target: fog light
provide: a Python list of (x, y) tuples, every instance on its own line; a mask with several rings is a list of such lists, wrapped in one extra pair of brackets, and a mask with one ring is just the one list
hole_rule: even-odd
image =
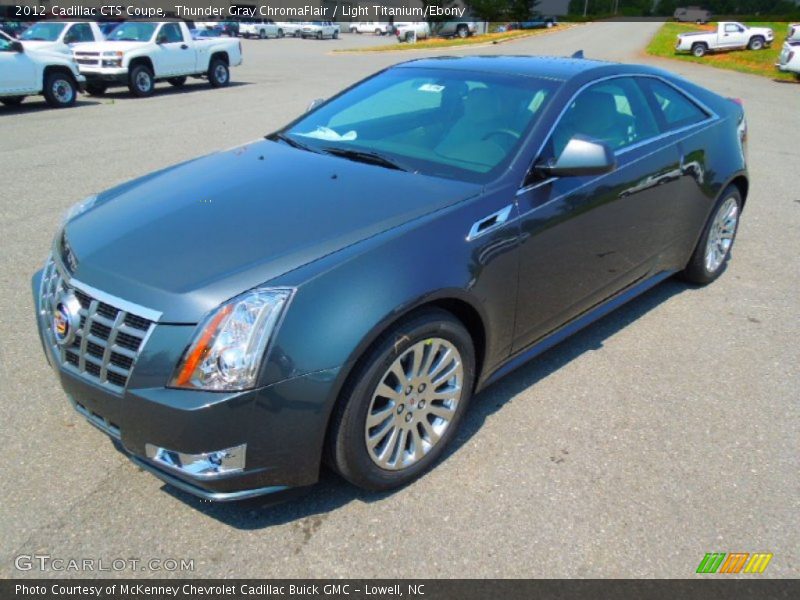
[(197, 454), (189, 454), (173, 451), (150, 444), (146, 444), (145, 449), (148, 458), (159, 464), (197, 478), (208, 478), (244, 470), (245, 464), (246, 444), (212, 452)]

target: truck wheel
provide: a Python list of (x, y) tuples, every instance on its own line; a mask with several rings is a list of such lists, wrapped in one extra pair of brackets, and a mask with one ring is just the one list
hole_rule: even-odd
[(230, 81), (229, 74), (229, 69), (225, 62), (219, 59), (213, 59), (210, 65), (208, 73), (208, 80), (212, 87), (217, 88), (224, 87), (228, 85)]
[(267, 38), (267, 35), (266, 30), (262, 29), (259, 32), (259, 38), (262, 39), (262, 40)]
[(377, 28), (376, 28), (374, 32), (374, 34), (378, 36), (382, 35), (382, 33), (381, 29)]
[(135, 66), (130, 70), (128, 86), (131, 94), (137, 97), (146, 97), (152, 94), (154, 90), (154, 80), (152, 71), (146, 66), (141, 64)]
[(706, 44), (702, 43), (697, 43), (692, 46), (692, 53), (694, 56), (699, 58), (704, 56), (707, 52), (708, 49)]
[(277, 33), (279, 38), (283, 38), (285, 35), (283, 30), (279, 28)]
[(23, 101), (25, 97), (23, 96), (15, 96), (11, 97), (8, 97), (0, 99), (0, 103), (1, 103), (7, 106), (19, 106)]
[(56, 72), (46, 75), (44, 85), (43, 94), (48, 105), (54, 108), (64, 108), (72, 106), (75, 102), (77, 97), (77, 87), (72, 76), (62, 72)]
[(168, 83), (177, 88), (183, 87), (186, 83), (187, 79), (186, 75), (181, 77), (175, 77), (167, 79)]
[(304, 40), (305, 36), (303, 36), (301, 31), (300, 30), (296, 30), (294, 33), (294, 36), (295, 38), (302, 37)]
[(323, 35), (322, 31), (321, 31), (317, 33), (316, 38), (316, 39), (321, 40), (323, 39)]
[(469, 35), (469, 31), (467, 26), (465, 25), (460, 25), (457, 27), (456, 34), (458, 37), (463, 39), (468, 37)]
[(748, 45), (748, 49), (757, 51), (763, 49), (765, 45), (765, 41), (763, 37), (759, 36), (755, 36), (749, 41)]
[(104, 95), (107, 90), (107, 84), (103, 82), (87, 82), (86, 89), (87, 93), (91, 96), (100, 96)]
[(339, 37), (339, 32), (338, 30), (334, 30), (333, 37), (333, 39), (338, 39)]

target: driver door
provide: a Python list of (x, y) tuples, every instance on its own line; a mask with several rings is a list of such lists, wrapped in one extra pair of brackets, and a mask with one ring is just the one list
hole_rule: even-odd
[(740, 47), (744, 47), (746, 45), (745, 30), (743, 26), (736, 23), (727, 23), (724, 27), (722, 42), (722, 47), (729, 49)]
[(545, 144), (537, 162), (555, 159), (573, 136), (586, 136), (605, 143), (615, 152), (616, 168), (605, 175), (539, 178), (532, 177), (518, 195), (522, 236), (516, 330), (513, 351), (520, 351), (627, 287), (646, 277), (656, 266), (668, 240), (664, 228), (680, 171), (680, 157), (678, 148), (658, 140), (659, 130), (655, 118), (637, 81), (631, 77), (618, 77), (591, 85), (578, 94), (570, 103)]
[(195, 52), (184, 40), (183, 33), (178, 23), (169, 22), (163, 24), (156, 37), (158, 50), (153, 56), (154, 65), (156, 70), (156, 77), (164, 77), (185, 75), (193, 72), (195, 68)]
[(35, 92), (37, 87), (35, 65), (25, 53), (15, 51), (11, 48), (12, 42), (0, 37), (0, 93), (6, 94)]

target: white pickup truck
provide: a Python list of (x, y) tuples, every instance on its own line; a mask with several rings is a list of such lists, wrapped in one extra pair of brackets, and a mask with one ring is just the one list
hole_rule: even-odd
[(394, 32), (399, 42), (410, 42), (422, 39), (428, 39), (431, 35), (431, 29), (428, 23), (423, 21), (417, 22), (398, 22), (394, 23)]
[(276, 24), (280, 30), (282, 30), (284, 36), (301, 37), (303, 27), (308, 24), (307, 22), (295, 21), (285, 21), (283, 22), (277, 22)]
[(350, 32), (359, 34), (370, 33), (377, 35), (382, 35), (391, 33), (392, 29), (392, 25), (387, 22), (360, 21), (358, 22), (351, 23), (349, 28)]
[(301, 37), (304, 39), (309, 38), (322, 39), (328, 37), (332, 39), (338, 39), (340, 32), (340, 26), (335, 23), (327, 21), (313, 21), (304, 24), (301, 33)]
[(187, 25), (182, 21), (148, 22), (150, 21), (125, 21), (111, 32), (105, 42), (82, 44), (75, 47), (74, 55), (81, 72), (87, 79), (87, 91), (93, 95), (102, 95), (110, 85), (127, 85), (133, 96), (144, 97), (153, 93), (156, 81), (166, 80), (173, 86), (179, 87), (184, 85), (188, 77), (207, 78), (212, 87), (224, 87), (230, 83), (230, 67), (242, 64), (241, 41), (230, 38), (214, 38), (193, 40)]
[(800, 24), (797, 23), (789, 25), (787, 36), (780, 55), (779, 61), (776, 65), (781, 71), (794, 73), (797, 79), (800, 80)]
[(102, 41), (104, 37), (100, 28), (96, 22), (48, 21), (39, 21), (28, 28), (18, 37), (26, 50), (45, 50), (53, 52), (59, 52), (71, 56), (75, 45), (81, 43)]
[(774, 39), (774, 33), (772, 29), (764, 27), (749, 27), (739, 22), (719, 22), (716, 31), (702, 31), (679, 34), (675, 48), (676, 52), (690, 52), (697, 57), (701, 57), (710, 52), (747, 49), (754, 50), (760, 50), (770, 45)]
[(284, 32), (282, 28), (271, 19), (246, 22), (241, 22), (239, 28), (239, 32), (241, 36), (246, 38), (255, 37), (262, 39), (284, 37)]
[(79, 72), (78, 67), (72, 58), (60, 53), (43, 50), (27, 50), (21, 42), (0, 31), (0, 103), (9, 106), (18, 106), (27, 95), (43, 94), (48, 105), (55, 108), (62, 108), (72, 106), (85, 83), (85, 79)]

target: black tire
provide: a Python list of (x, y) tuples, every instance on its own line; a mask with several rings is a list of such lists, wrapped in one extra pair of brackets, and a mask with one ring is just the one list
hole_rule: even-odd
[(278, 29), (277, 36), (278, 34), (278, 38), (283, 38), (284, 36), (285, 35), (283, 30), (282, 29)]
[(703, 57), (707, 53), (708, 49), (707, 45), (703, 43), (697, 43), (692, 46), (691, 52), (694, 56), (699, 58)]
[(748, 49), (757, 51), (764, 49), (765, 45), (765, 39), (760, 36), (755, 36), (751, 38), (748, 44)]
[(469, 35), (469, 30), (467, 26), (465, 25), (459, 25), (457, 28), (456, 33), (457, 37), (461, 38), (462, 39), (467, 38)]
[[(736, 186), (731, 185), (726, 188), (720, 196), (709, 217), (702, 234), (685, 269), (678, 275), (684, 280), (701, 285), (706, 285), (718, 278), (725, 269), (735, 240), (743, 204), (741, 193)], [(708, 242), (717, 217), (725, 203), (731, 198), (736, 202), (737, 218), (730, 244), (718, 266), (712, 270), (708, 268), (706, 258)]]
[(23, 96), (14, 96), (12, 97), (7, 97), (0, 99), (0, 103), (7, 106), (19, 106), (23, 101), (25, 97)]
[(73, 106), (77, 100), (78, 91), (76, 83), (72, 75), (62, 71), (50, 72), (45, 77), (43, 94), (48, 105), (53, 108), (65, 108)]
[(187, 81), (187, 76), (182, 76), (180, 77), (174, 77), (167, 80), (170, 85), (177, 88), (183, 87)]
[(211, 86), (214, 88), (226, 87), (230, 82), (230, 73), (228, 65), (222, 60), (218, 58), (216, 58), (211, 61), (208, 72), (208, 80)]
[(88, 82), (86, 86), (86, 92), (91, 96), (101, 96), (105, 94), (108, 88), (107, 84), (103, 82), (96, 82)]
[(375, 35), (380, 36), (382, 35), (382, 33), (381, 29), (377, 28), (376, 28), (374, 32)]
[(297, 30), (294, 32), (294, 36), (295, 38), (300, 37), (304, 39), (305, 39), (305, 37), (300, 30)]
[(334, 30), (332, 37), (334, 39), (338, 39), (339, 37), (339, 32), (338, 30)]
[(317, 32), (316, 37), (317, 40), (321, 40), (323, 39), (323, 35), (322, 31), (318, 31), (320, 32)]
[(267, 38), (267, 35), (266, 30), (262, 29), (261, 28), (258, 35), (259, 39), (263, 39), (262, 40)]
[(148, 66), (141, 64), (137, 64), (129, 72), (128, 88), (132, 95), (136, 97), (146, 97), (152, 95), (155, 85), (154, 75)]
[[(420, 476), (435, 464), (456, 433), (468, 406), (475, 378), (475, 356), (473, 342), (463, 324), (448, 312), (438, 309), (426, 309), (408, 317), (382, 335), (365, 355), (342, 391), (342, 395), (332, 417), (327, 446), (327, 458), (332, 467), (343, 477), (355, 485), (368, 490), (387, 490), (403, 486)], [(410, 466), (396, 470), (383, 469), (370, 457), (365, 440), (366, 421), (374, 391), (383, 379), (391, 365), (411, 347), (430, 338), (441, 338), (453, 345), (461, 356), (463, 378), (461, 383), (463, 391), (451, 420), (439, 439), (427, 453)]]

